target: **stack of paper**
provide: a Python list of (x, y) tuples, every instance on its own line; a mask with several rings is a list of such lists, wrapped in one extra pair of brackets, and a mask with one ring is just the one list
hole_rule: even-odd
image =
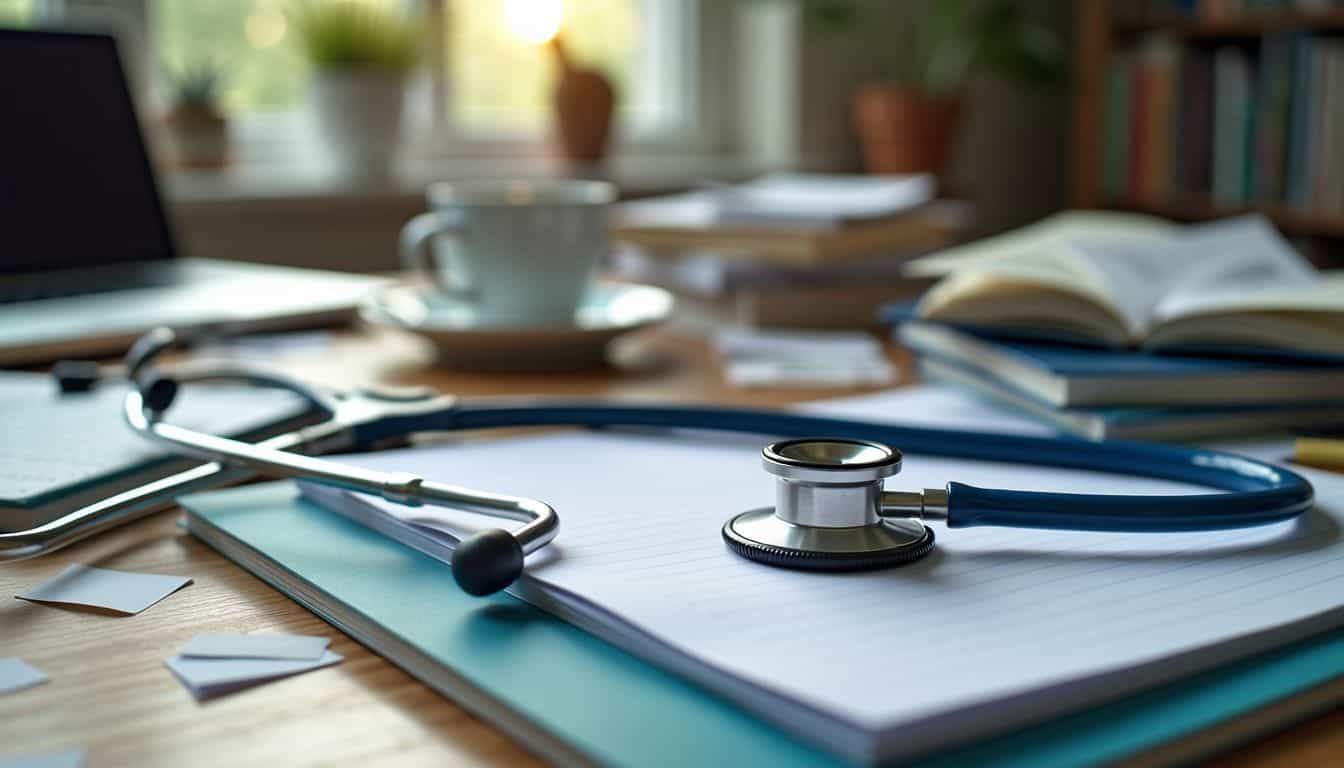
[(890, 384), (898, 373), (886, 356), (881, 344), (869, 333), (858, 331), (774, 331), (728, 328), (720, 331), (715, 338), (716, 348), (724, 361), (726, 379), (736, 387), (784, 387), (815, 386), (828, 387)]
[(175, 656), (166, 660), (165, 664), (199, 701), (272, 680), (310, 671), (338, 663), (343, 657), (327, 650), (328, 639), (318, 637), (270, 634), (255, 635), (198, 635)]
[[(858, 761), (889, 759), (966, 741), (1093, 705), (1338, 626), (1344, 616), (1338, 585), (1344, 578), (1344, 478), (1313, 472), (1319, 506), (1299, 521), (1245, 530), (1174, 534), (1110, 534), (979, 528), (950, 531), (937, 525), (938, 550), (923, 561), (888, 571), (820, 575), (766, 567), (732, 555), (721, 541), (720, 528), (728, 516), (772, 502), (772, 480), (758, 468), (763, 437), (629, 434), (606, 430), (599, 433), (557, 434), (352, 457), (349, 462), (542, 499), (556, 507), (563, 521), (557, 543), (534, 556), (514, 593), (636, 654), (686, 676), (782, 727)], [(939, 487), (952, 480), (988, 487), (1112, 494), (1204, 493), (1207, 489), (1143, 478), (908, 455), (902, 472), (887, 487)], [(304, 491), (329, 508), (446, 561), (460, 532), (497, 524), (472, 515), (445, 513), (426, 526), (423, 511), (317, 487)], [(829, 405), (827, 412), (879, 420), (1013, 430), (1023, 422), (950, 402), (945, 391), (914, 390)]]

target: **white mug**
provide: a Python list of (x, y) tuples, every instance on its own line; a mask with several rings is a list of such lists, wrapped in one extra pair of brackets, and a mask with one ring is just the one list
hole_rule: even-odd
[(607, 212), (617, 193), (613, 185), (602, 181), (550, 180), (546, 181), (479, 181), (434, 183), (427, 190), (430, 211), (419, 215), (406, 224), (401, 233), (401, 253), (404, 266), (426, 273), (443, 297), (470, 305), (481, 325), (534, 326), (571, 325), (600, 260), (608, 251)]

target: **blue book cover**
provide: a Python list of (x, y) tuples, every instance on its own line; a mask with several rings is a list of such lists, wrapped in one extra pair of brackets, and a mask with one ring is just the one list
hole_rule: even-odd
[(922, 359), (951, 365), (1054, 408), (1110, 406), (1156, 408), (1236, 407), (1245, 409), (1344, 403), (1344, 366), (1309, 360), (1283, 360), (1160, 354), (1139, 350), (1102, 348), (993, 337), (940, 323), (908, 319), (899, 323), (896, 339)]

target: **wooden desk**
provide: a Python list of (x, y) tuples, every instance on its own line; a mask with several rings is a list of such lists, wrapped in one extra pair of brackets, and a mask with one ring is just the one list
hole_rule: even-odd
[[(48, 673), (50, 683), (0, 698), (0, 758), (72, 746), (86, 746), (91, 768), (106, 766), (538, 764), (536, 759), (490, 728), (175, 528), (176, 512), (169, 511), (44, 558), (0, 566), (0, 593), (12, 595), (51, 576), (71, 563), (192, 577), (195, 583), (138, 616), (119, 617), (0, 599), (0, 656), (16, 655)], [(330, 381), (424, 384), (469, 395), (543, 393), (641, 399), (708, 400), (764, 405), (846, 394), (856, 390), (743, 392), (726, 389), (704, 344), (667, 330), (632, 339), (621, 351), (624, 370), (544, 377), (490, 377), (424, 369), (429, 350), (402, 336), (343, 334), (322, 359), (281, 361), (296, 373)], [(161, 663), (196, 633), (259, 630), (326, 635), (346, 661), (333, 668), (263, 686), (197, 705)], [(1344, 761), (1344, 713), (1336, 712), (1217, 760), (1223, 766), (1320, 765)]]

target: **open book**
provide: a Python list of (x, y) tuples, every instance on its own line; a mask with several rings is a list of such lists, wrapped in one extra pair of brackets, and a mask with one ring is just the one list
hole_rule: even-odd
[(1183, 227), (1141, 215), (1063, 213), (1023, 230), (939, 254), (919, 268), (947, 274), (920, 302), (916, 314), (925, 319), (1009, 334), (1124, 347), (1289, 353), (1344, 358), (1344, 273), (1318, 273), (1260, 216), (1247, 216)]

